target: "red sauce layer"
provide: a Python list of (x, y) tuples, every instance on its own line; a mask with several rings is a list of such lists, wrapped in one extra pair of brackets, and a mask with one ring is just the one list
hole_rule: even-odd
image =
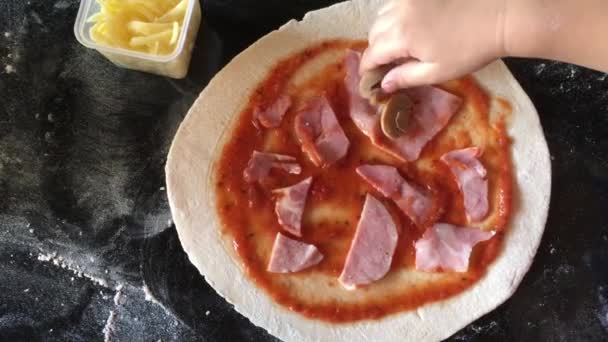
[[(307, 81), (294, 86), (292, 77), (309, 62), (328, 52), (341, 52), (348, 48), (363, 50), (364, 42), (336, 40), (324, 42), (293, 55), (277, 64), (257, 87), (244, 110), (240, 113), (231, 135), (221, 153), (215, 169), (215, 185), (218, 212), (222, 223), (225, 240), (230, 241), (248, 276), (277, 302), (307, 317), (333, 322), (345, 322), (379, 318), (389, 314), (411, 309), (458, 294), (479, 280), (500, 252), (504, 230), (511, 214), (512, 181), (508, 139), (503, 122), (489, 117), (491, 99), (471, 76), (440, 86), (464, 99), (466, 109), (455, 115), (449, 126), (424, 148), (420, 160), (414, 163), (404, 164), (381, 152), (367, 153), (372, 145), (349, 118), (348, 98), (343, 84), (344, 68), (341, 61), (331, 63)], [(407, 178), (436, 191), (441, 205), (440, 221), (466, 226), (462, 196), (449, 169), (437, 160), (444, 152), (473, 145), (483, 147), (482, 161), (488, 172), (491, 213), (482, 226), (498, 232), (494, 238), (475, 247), (468, 272), (451, 276), (444, 280), (403, 287), (380, 296), (360, 296), (362, 300), (315, 300), (295, 290), (289, 282), (320, 274), (335, 279), (341, 272), (367, 191), (382, 200), (400, 226), (400, 238), (390, 273), (414, 267), (414, 242), (422, 234), (394, 204), (368, 185), (354, 171), (358, 165), (375, 162), (396, 165)], [(278, 275), (266, 271), (273, 238), (281, 229), (274, 214), (274, 201), (269, 191), (276, 188), (291, 185), (312, 175), (314, 180), (306, 207), (325, 203), (341, 207), (345, 213), (338, 218), (318, 221), (305, 214), (302, 240), (316, 245), (326, 258), (318, 265), (296, 274)], [(335, 165), (323, 169), (315, 167), (302, 152), (293, 132), (295, 110), (305, 95), (325, 93), (351, 143), (348, 155)], [(264, 151), (270, 141), (270, 151), (295, 156), (304, 169), (301, 175), (291, 175), (273, 171), (268, 179), (261, 184), (248, 184), (242, 175), (253, 150)], [(280, 127), (272, 130), (258, 130), (251, 124), (254, 107), (268, 105), (284, 92), (290, 93), (295, 103), (286, 115)], [(374, 283), (365, 288), (344, 294), (350, 296), (372, 291)], [(331, 280), (325, 285), (336, 290), (337, 282)], [(507, 112), (508, 103), (499, 99)]]

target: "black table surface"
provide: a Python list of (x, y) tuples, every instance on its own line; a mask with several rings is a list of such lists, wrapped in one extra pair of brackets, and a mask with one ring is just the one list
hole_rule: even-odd
[[(331, 5), (332, 1), (276, 0), (211, 0), (202, 2), (203, 20), (187, 79), (177, 80), (117, 68), (95, 51), (84, 48), (75, 40), (72, 29), (79, 3), (75, 0), (12, 0), (0, 2), (0, 340), (28, 340), (89, 341), (102, 339), (124, 341), (191, 340), (212, 341), (272, 341), (277, 340), (239, 314), (209, 286), (189, 262), (180, 245), (171, 218), (164, 186), (164, 162), (172, 139), (187, 110), (211, 77), (242, 49), (291, 18), (300, 19), (307, 11)], [(511, 299), (453, 336), (451, 340), (536, 341), (599, 341), (608, 339), (608, 82), (606, 74), (556, 62), (512, 59), (506, 62), (538, 109), (551, 153), (553, 180), (549, 217), (542, 243), (529, 273)]]

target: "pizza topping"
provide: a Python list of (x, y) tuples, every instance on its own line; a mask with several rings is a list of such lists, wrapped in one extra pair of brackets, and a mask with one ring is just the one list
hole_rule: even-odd
[(280, 126), (282, 119), (292, 103), (291, 99), (288, 95), (284, 94), (279, 96), (277, 100), (268, 107), (266, 108), (256, 107), (253, 112), (253, 123), (258, 129), (261, 126), (267, 128), (275, 128)]
[(358, 86), (360, 78), (358, 72), (360, 54), (350, 50), (346, 56), (346, 71), (345, 84), (349, 94), (350, 114), (352, 119), (360, 130), (371, 139), (372, 143), (386, 152), (403, 161), (414, 161), (418, 158), (424, 146), (438, 133), (445, 127), (452, 116), (459, 108), (462, 102), (460, 98), (441, 89), (429, 86), (410, 88), (404, 91), (413, 103), (412, 111), (408, 124), (407, 132), (396, 139), (392, 140), (386, 138), (379, 126), (379, 120), (378, 109), (371, 106), (369, 102), (360, 96)]
[(433, 272), (441, 270), (443, 271), (466, 272), (468, 269), (469, 259), (472, 249), (477, 243), (488, 240), (494, 236), (495, 232), (489, 232), (474, 228), (460, 227), (445, 223), (436, 223), (432, 227), (428, 228), (420, 239), (415, 242), (416, 255), (415, 259), (417, 270)]
[(369, 100), (371, 104), (376, 105), (386, 99), (388, 95), (383, 91), (381, 87), (381, 83), (384, 77), (394, 66), (393, 64), (386, 64), (378, 67), (369, 71), (364, 73), (361, 77), (359, 84), (359, 92), (362, 97)]
[(297, 272), (313, 266), (317, 264), (323, 259), (323, 255), (319, 251), (314, 245), (298, 241), (290, 238), (280, 233), (277, 233), (273, 246), (269, 263), (267, 267), (267, 271), (275, 273), (286, 273)]
[(382, 104), (381, 125), (382, 132), (388, 137), (392, 139), (396, 139), (407, 132), (413, 107), (413, 103), (409, 97), (405, 92), (399, 92), (390, 96), (390, 97), (386, 102)]
[(351, 290), (360, 285), (364, 285), (380, 279), (385, 276), (389, 270), (398, 240), (398, 235), (397, 228), (392, 218), (386, 208), (376, 199), (372, 196), (368, 194), (365, 201), (360, 219), (346, 259), (345, 265), (339, 279), (340, 283), (347, 289)]
[(349, 147), (349, 141), (341, 127), (330, 104), (324, 96), (309, 99), (299, 111), (295, 119), (295, 131), (303, 150), (315, 165), (319, 167), (332, 164), (346, 155)]
[(486, 177), (487, 171), (478, 158), (481, 154), (481, 149), (477, 147), (471, 147), (463, 149), (450, 151), (442, 156), (441, 159), (450, 169), (454, 175), (464, 199), (464, 206), (469, 220), (474, 221), (481, 221), (487, 214), (489, 209), (488, 196), (488, 181)]
[(372, 142), (382, 149), (391, 154), (395, 157), (404, 161), (414, 161), (418, 158), (424, 146), (438, 133), (445, 127), (452, 116), (458, 109), (462, 102), (460, 98), (438, 88), (427, 86), (406, 89), (407, 94), (414, 103), (408, 125), (407, 132), (394, 140), (385, 139), (383, 135), (379, 130), (375, 130), (371, 136)]
[(425, 189), (415, 184), (411, 184), (403, 178), (395, 167), (384, 165), (368, 165), (359, 166), (356, 170), (357, 173), (383, 195), (392, 199), (403, 212), (418, 226), (423, 226), (430, 219), (434, 205), (433, 196)]
[(312, 182), (312, 177), (310, 177), (294, 185), (287, 187), (273, 190), (273, 194), (277, 195), (277, 200), (275, 204), (275, 212), (279, 222), (285, 230), (296, 236), (301, 236), (301, 221), (309, 189)]
[(349, 98), (349, 103), (350, 117), (362, 133), (369, 137), (372, 133), (378, 124), (377, 108), (370, 105), (369, 101), (361, 96), (359, 92), (360, 78), (358, 70), (361, 56), (359, 52), (349, 50), (346, 55), (345, 60), (346, 71), (345, 84)]
[(251, 159), (250, 159), (246, 168), (243, 173), (245, 180), (250, 183), (262, 180), (269, 175), (271, 169), (275, 168), (283, 170), (288, 173), (293, 174), (301, 174), (301, 167), (297, 162), (295, 157), (280, 154), (259, 152), (254, 150)]

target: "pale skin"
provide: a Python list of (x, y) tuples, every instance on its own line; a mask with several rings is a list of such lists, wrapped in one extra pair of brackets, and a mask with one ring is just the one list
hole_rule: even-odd
[(608, 1), (600, 0), (389, 0), (379, 11), (376, 19), (369, 32), (369, 45), (362, 58), (360, 69), (361, 73), (381, 65), (393, 63), (395, 67), (383, 78), (382, 86), (385, 91), (392, 92), (398, 89), (422, 85), (440, 83), (472, 73), (498, 58), (513, 56), (543, 58), (573, 63), (608, 73)]

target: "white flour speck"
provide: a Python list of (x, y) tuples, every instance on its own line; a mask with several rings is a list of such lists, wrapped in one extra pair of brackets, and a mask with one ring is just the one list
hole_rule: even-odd
[(605, 295), (605, 289), (602, 285), (598, 289), (598, 296), (599, 308), (597, 312), (597, 316), (600, 321), (600, 322), (604, 328), (608, 330), (608, 299)]
[(42, 25), (43, 23), (43, 22), (41, 18), (37, 12), (33, 11), (32, 10), (31, 15), (32, 18), (37, 24)]
[(125, 302), (124, 296), (122, 291), (123, 287), (123, 284), (119, 284), (116, 288), (115, 287), (116, 293), (113, 299), (114, 303), (116, 306), (124, 304)]
[(168, 226), (172, 226), (173, 222), (172, 219), (169, 219), (167, 222)]
[(144, 281), (142, 289), (144, 293), (144, 296), (145, 300), (159, 305), (160, 306), (166, 311), (169, 312), (165, 306), (160, 302), (154, 296), (145, 282), (146, 281)]
[(104, 335), (104, 342), (108, 342), (112, 341), (112, 337), (111, 335), (114, 330), (114, 326), (116, 318), (116, 314), (114, 310), (111, 310), (105, 325), (102, 331)]
[(34, 229), (29, 229), (29, 233), (33, 234), (34, 233)]
[(210, 311), (208, 309), (205, 313), (206, 316), (209, 316), (210, 315)]
[(7, 74), (11, 74), (16, 72), (16, 70), (12, 65), (8, 64), (5, 67), (5, 71)]
[(6, 38), (10, 38), (12, 34), (12, 33), (7, 31), (5, 32), (4, 33), (4, 37)]
[(165, 191), (165, 187), (163, 186), (158, 189), (161, 191)]
[(142, 289), (144, 293), (144, 297), (146, 301), (149, 301), (155, 303), (159, 303), (153, 295), (150, 290), (144, 282)]
[(27, 288), (22, 291), (25, 293), (26, 293), (30, 291), (30, 290), (31, 289)]
[(569, 65), (569, 67), (570, 73), (569, 78), (574, 78), (576, 76), (578, 69), (573, 65)]
[(54, 8), (61, 9), (66, 9), (70, 7), (70, 3), (64, 0), (60, 0), (54, 4)]
[(544, 63), (540, 63), (542, 64), (537, 65), (535, 69), (536, 69), (536, 75), (539, 76), (542, 74), (546, 66), (546, 64)]
[(553, 255), (554, 253), (555, 255), (556, 249), (553, 247), (552, 246), (549, 252), (549, 253)]

